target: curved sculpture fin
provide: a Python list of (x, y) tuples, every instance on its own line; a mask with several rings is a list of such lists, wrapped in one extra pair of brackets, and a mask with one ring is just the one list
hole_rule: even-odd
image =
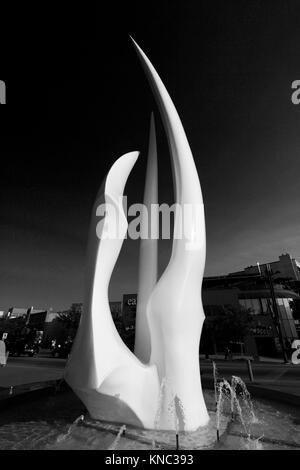
[(149, 139), (147, 168), (144, 193), (143, 208), (141, 223), (141, 230), (142, 236), (140, 241), (139, 262), (139, 275), (135, 330), (135, 354), (143, 363), (148, 363), (150, 359), (151, 349), (151, 343), (149, 326), (146, 312), (148, 301), (157, 281), (157, 267), (159, 222), (158, 211), (152, 211), (153, 205), (158, 203), (157, 161), (157, 154), (156, 137), (154, 116), (152, 112), (151, 117)]
[[(122, 202), (123, 190), (130, 172), (140, 152), (131, 152), (122, 156), (114, 163), (99, 190), (93, 208), (90, 226), (87, 255), (87, 265), (85, 287), (84, 311), (73, 348), (71, 357), (66, 367), (66, 380), (77, 386), (98, 387), (101, 383), (103, 378), (119, 365), (119, 356), (126, 347), (120, 337), (113, 322), (109, 306), (108, 291), (109, 283), (113, 269), (118, 258), (128, 226), (123, 210)], [(79, 364), (81, 372), (78, 374)]]
[[(133, 41), (138, 55), (157, 101), (168, 139), (175, 183), (176, 203), (172, 253), (169, 264), (153, 290), (147, 305), (147, 316), (150, 328), (151, 344), (151, 352), (150, 363), (157, 366), (161, 384), (165, 379), (164, 395), (162, 399), (162, 407), (167, 411), (173, 401), (179, 425), (181, 430), (193, 430), (207, 423), (209, 419), (202, 392), (200, 376), (199, 355), (199, 345), (204, 315), (201, 297), (201, 286), (205, 263), (205, 228), (204, 209), (200, 184), (194, 160), (181, 122), (175, 107), (162, 81), (150, 61), (138, 45)], [(175, 419), (166, 411), (161, 414), (161, 427), (171, 429)]]
[[(175, 251), (185, 249), (189, 246), (195, 251), (199, 253), (202, 258), (205, 253), (205, 225), (203, 203), (201, 188), (197, 171), (189, 144), (182, 124), (176, 109), (162, 81), (149, 59), (135, 41), (131, 38), (136, 50), (157, 102), (168, 139), (173, 169), (175, 187), (176, 203), (181, 206), (181, 211), (176, 209), (174, 228), (172, 257)], [(182, 217), (182, 213), (185, 209), (186, 205), (185, 217)], [(184, 238), (185, 242), (181, 243)]]
[[(138, 156), (138, 152), (131, 152), (118, 159), (111, 168), (96, 198), (91, 219), (88, 247), (84, 309), (72, 351), (65, 370), (65, 379), (84, 403), (93, 418), (103, 420), (121, 422), (149, 428), (154, 426), (156, 403), (159, 392), (159, 384), (156, 366), (144, 366), (122, 341), (114, 324), (109, 307), (108, 290), (110, 278), (121, 248), (128, 226), (123, 210), (122, 199), (124, 187), (130, 172)], [(99, 216), (103, 217), (100, 221)]]

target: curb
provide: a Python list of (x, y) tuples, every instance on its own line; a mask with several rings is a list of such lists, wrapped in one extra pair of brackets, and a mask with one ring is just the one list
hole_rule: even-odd
[(37, 382), (31, 383), (24, 385), (20, 385), (12, 387), (14, 393), (10, 394), (10, 389), (9, 387), (1, 389), (0, 398), (0, 409), (6, 408), (9, 406), (15, 405), (32, 398), (36, 399), (45, 396), (52, 394), (54, 395), (58, 392), (68, 390), (69, 387), (66, 382), (65, 382), (60, 379), (44, 382)]

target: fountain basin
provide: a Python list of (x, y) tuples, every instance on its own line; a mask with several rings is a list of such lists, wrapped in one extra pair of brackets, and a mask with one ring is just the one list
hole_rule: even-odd
[[(0, 418), (0, 449), (13, 449), (82, 450), (109, 449), (115, 441), (120, 426), (108, 423), (94, 421), (86, 415), (85, 408), (72, 391), (68, 390), (58, 394), (46, 397), (42, 397), (26, 403), (18, 403), (2, 411)], [(208, 449), (221, 450), (264, 449), (268, 450), (287, 449), (300, 449), (300, 408), (259, 400), (253, 400), (253, 404), (257, 421), (252, 424), (251, 430), (252, 440), (248, 440), (238, 419), (231, 422), (230, 406), (225, 405), (220, 425), (220, 442), (216, 441), (215, 396), (213, 392), (205, 390), (204, 395), (211, 419), (209, 425), (192, 433), (179, 433), (179, 448), (189, 450)], [(150, 431), (127, 426), (117, 445), (117, 450), (132, 450), (171, 449), (176, 450), (176, 437), (174, 432), (160, 431)], [(81, 415), (85, 415), (84, 420), (75, 425), (71, 424)]]

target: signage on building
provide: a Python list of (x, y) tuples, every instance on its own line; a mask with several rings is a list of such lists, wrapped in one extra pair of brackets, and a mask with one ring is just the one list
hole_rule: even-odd
[(135, 324), (136, 311), (137, 299), (137, 294), (125, 294), (123, 297), (123, 307), (122, 311), (123, 321), (125, 328), (133, 328)]
[(251, 328), (251, 331), (254, 336), (274, 337), (273, 327), (271, 325), (267, 326), (263, 325), (258, 325), (258, 326)]

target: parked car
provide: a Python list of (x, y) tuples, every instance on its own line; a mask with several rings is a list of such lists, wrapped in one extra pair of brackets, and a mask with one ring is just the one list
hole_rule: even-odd
[(69, 355), (70, 354), (73, 343), (73, 341), (71, 341), (67, 340), (67, 341), (60, 343), (55, 344), (52, 349), (51, 352), (52, 357), (67, 358)]
[(31, 357), (39, 353), (39, 344), (34, 343), (32, 344), (26, 344), (24, 348), (24, 354), (26, 354)]
[(26, 339), (20, 338), (15, 338), (7, 342), (7, 351), (9, 351), (9, 355), (12, 356), (17, 356), (26, 355), (30, 357), (32, 357), (37, 354), (39, 353), (39, 344), (33, 342), (31, 343), (26, 342)]

